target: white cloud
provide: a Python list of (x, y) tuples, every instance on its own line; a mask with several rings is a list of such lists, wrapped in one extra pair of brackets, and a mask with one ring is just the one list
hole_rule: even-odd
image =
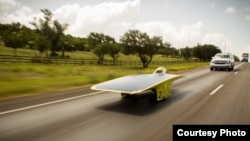
[(246, 7), (245, 10), (246, 11), (250, 11), (250, 7)]
[(250, 15), (248, 15), (244, 18), (249, 21), (250, 21)]
[(210, 6), (213, 8), (216, 6), (215, 2), (214, 4), (213, 2)]
[(233, 7), (230, 7), (226, 8), (227, 9), (223, 12), (230, 14), (234, 14), (236, 11), (237, 10)]
[(93, 6), (89, 5), (82, 7), (76, 4), (74, 5), (65, 5), (58, 9), (54, 12), (55, 16), (55, 18), (59, 19), (59, 21), (70, 24), (70, 25), (67, 31), (70, 34), (77, 36), (85, 36), (89, 34), (91, 32), (98, 32), (107, 33), (111, 36), (115, 36), (117, 37), (121, 35), (117, 35), (117, 29), (121, 30), (130, 25), (129, 23), (126, 23), (126, 19), (131, 16), (139, 12), (140, 6), (140, 0), (134, 0), (136, 1), (116, 2), (106, 2), (98, 4)]
[(246, 46), (245, 50), (243, 51), (250, 53), (250, 45)]
[(72, 4), (74, 5), (64, 5), (57, 9), (53, 12), (54, 16), (55, 19), (59, 19), (60, 21), (61, 22), (66, 23), (70, 25), (75, 23), (76, 21), (76, 16), (77, 16), (80, 9), (80, 5), (76, 4)]
[(23, 6), (22, 4), (15, 0), (0, 0), (0, 22), (4, 23), (19, 22), (27, 26), (31, 27), (32, 26), (28, 23), (31, 21), (32, 21), (33, 17), (38, 16), (34, 14), (31, 8), (26, 6)]
[[(70, 4), (64, 5), (57, 9), (51, 12), (53, 13), (55, 19), (59, 20), (62, 23), (66, 23), (70, 25), (67, 30), (67, 34), (71, 34), (74, 36), (82, 36), (82, 37), (87, 35), (91, 32), (101, 32), (107, 34), (111, 36), (116, 37), (120, 36), (117, 31), (127, 30), (127, 27), (132, 24), (126, 22), (126, 19), (138, 13), (140, 9), (140, 0), (135, 0), (131, 1), (130, 0), (122, 2), (105, 2), (95, 5), (87, 5), (82, 7), (77, 4)], [(41, 18), (43, 14), (41, 13), (34, 14), (31, 8), (23, 5), (15, 0), (0, 0), (0, 22), (4, 23), (19, 22), (27, 26), (32, 27), (29, 23), (34, 17)]]
[(171, 42), (172, 45), (176, 47), (180, 47), (191, 46), (196, 45), (199, 41), (200, 36), (202, 27), (203, 27), (203, 23), (200, 21), (194, 24), (188, 25), (184, 25), (180, 28), (174, 25), (169, 22), (165, 21), (151, 21), (153, 22), (140, 23), (136, 25), (135, 24), (135, 28), (139, 30), (147, 33), (151, 36), (162, 36), (165, 42)]
[[(135, 25), (131, 23), (127, 22), (128, 18), (135, 15), (139, 13), (140, 9), (140, 0), (130, 0), (122, 2), (105, 2), (95, 5), (86, 5), (81, 7), (79, 4), (70, 4), (64, 5), (53, 11), (54, 18), (58, 20), (62, 23), (66, 23), (70, 25), (65, 33), (77, 36), (85, 37), (91, 32), (101, 32), (109, 35), (117, 39), (129, 29), (132, 29), (133, 27), (148, 33), (150, 35), (162, 36), (165, 41), (170, 42), (176, 47), (192, 46), (197, 44), (200, 40), (200, 35), (203, 25), (200, 21), (196, 23), (179, 27), (165, 21), (156, 21), (141, 23)], [(29, 23), (35, 17), (40, 18), (44, 15), (41, 13), (34, 14), (31, 8), (24, 6), (20, 3), (15, 0), (0, 0), (1, 6), (1, 11), (7, 14), (0, 17), (1, 22), (19, 22), (27, 26), (32, 27)]]
[(250, 45), (246, 45), (246, 46), (242, 48), (238, 48), (234, 51), (236, 52), (238, 57), (242, 58), (242, 54), (245, 53), (250, 53)]
[(181, 28), (180, 35), (180, 40), (188, 41), (192, 41), (197, 37), (200, 35), (200, 30), (203, 26), (203, 23), (199, 21), (200, 22), (198, 22), (195, 24), (190, 25), (186, 25)]
[(22, 6), (18, 8), (14, 14), (12, 14), (12, 19), (10, 20), (17, 21), (23, 24), (28, 25), (30, 21), (31, 21), (34, 16), (37, 16), (35, 15), (34, 15), (31, 8), (24, 6)]
[(0, 0), (0, 13), (3, 13), (1, 14), (5, 13), (10, 9), (15, 6), (17, 2), (15, 1), (17, 0)]
[(204, 44), (212, 44), (218, 47), (223, 51), (230, 51), (231, 43), (232, 42), (228, 40), (223, 34), (219, 33), (209, 33), (211, 34), (206, 34), (202, 40), (201, 43)]
[(8, 14), (9, 16), (8, 11), (9, 11), (14, 7), (15, 7), (16, 4), (17, 6), (17, 2), (14, 0), (0, 0), (0, 22), (5, 22), (3, 23), (8, 22), (9, 22), (9, 21)]
[(169, 3), (167, 2), (166, 1), (163, 5), (164, 9), (165, 8), (169, 7)]

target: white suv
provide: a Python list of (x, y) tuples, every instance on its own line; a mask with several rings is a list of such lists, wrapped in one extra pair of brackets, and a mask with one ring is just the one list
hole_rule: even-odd
[(219, 69), (228, 69), (228, 71), (233, 71), (234, 69), (234, 56), (230, 53), (218, 53), (213, 57), (212, 58), (212, 59), (210, 63), (210, 69), (211, 71)]

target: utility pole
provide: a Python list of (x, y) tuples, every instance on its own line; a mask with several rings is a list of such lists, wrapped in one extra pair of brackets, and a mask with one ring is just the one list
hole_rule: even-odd
[(226, 53), (226, 40), (225, 43), (224, 53)]

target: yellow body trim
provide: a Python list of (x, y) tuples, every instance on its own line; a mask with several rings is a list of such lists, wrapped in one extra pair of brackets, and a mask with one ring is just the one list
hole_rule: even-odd
[(183, 76), (177, 76), (179, 77), (175, 77), (166, 81), (165, 82), (160, 84), (153, 88), (154, 89), (155, 89), (157, 97), (157, 101), (161, 101), (168, 98), (171, 94), (172, 82), (177, 79), (181, 78)]

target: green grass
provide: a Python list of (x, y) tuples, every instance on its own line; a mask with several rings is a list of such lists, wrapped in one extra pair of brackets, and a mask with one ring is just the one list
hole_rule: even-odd
[[(93, 84), (104, 81), (119, 77), (126, 75), (144, 73), (151, 73), (159, 66), (152, 66), (146, 69), (142, 69), (141, 67), (102, 66), (98, 66), (62, 65), (57, 65), (53, 64), (49, 65), (39, 64), (30, 64), (0, 63), (0, 98), (6, 98), (39, 93), (44, 93), (56, 90), (61, 89), (79, 86), (83, 86), (89, 84)], [(202, 67), (208, 65), (208, 63), (186, 63), (184, 64), (176, 64), (165, 66), (170, 73), (183, 70), (187, 70)]]
[[(46, 54), (41, 54), (36, 50), (21, 48), (17, 48), (15, 53), (12, 48), (8, 47), (6, 47), (0, 44), (0, 55), (10, 55), (25, 56), (29, 56), (33, 57), (37, 56), (42, 57), (46, 57)], [(91, 52), (76, 51), (74, 52), (65, 52), (65, 56), (68, 56), (73, 59), (97, 59), (97, 56)], [(140, 61), (138, 56), (134, 55), (125, 55), (121, 53), (120, 52), (118, 60), (127, 61)], [(161, 55), (155, 55), (152, 60), (153, 61), (176, 61), (177, 59), (175, 58), (171, 58), (165, 57)], [(109, 55), (105, 55), (105, 59), (108, 60), (112, 60), (112, 59)], [(61, 55), (62, 53), (57, 51), (58, 55)], [(178, 61), (179, 60), (183, 60), (183, 58), (178, 58)]]
[[(4, 63), (0, 62), (0, 99), (41, 93), (45, 93), (61, 89), (76, 87), (92, 84), (108, 80), (126, 75), (142, 73), (152, 73), (159, 65), (150, 64), (148, 69), (142, 69), (142, 65), (134, 66), (99, 66), (95, 65), (91, 66), (85, 65), (70, 65), (48, 64), (34, 64), (12, 63)], [(185, 62), (187, 63), (170, 64), (163, 66), (166, 67), (168, 72), (172, 73), (173, 72), (186, 70), (198, 68), (208, 65), (208, 63), (201, 63), (197, 62), (191, 63)], [(91, 59), (96, 58), (94, 54), (90, 52), (82, 52), (78, 51), (76, 52), (67, 52), (66, 55), (68, 55), (72, 58), (78, 58)], [(17, 49), (16, 55), (21, 56), (32, 56), (39, 55), (38, 51), (27, 49)], [(13, 49), (5, 47), (2, 45), (0, 45), (0, 55), (13, 55)], [(133, 55), (128, 56), (121, 54), (118, 60), (134, 60), (138, 61), (139, 60), (137, 56)], [(167, 58), (160, 55), (156, 55), (153, 59), (159, 61), (176, 60), (176, 58)], [(106, 59), (110, 59), (108, 55)]]

